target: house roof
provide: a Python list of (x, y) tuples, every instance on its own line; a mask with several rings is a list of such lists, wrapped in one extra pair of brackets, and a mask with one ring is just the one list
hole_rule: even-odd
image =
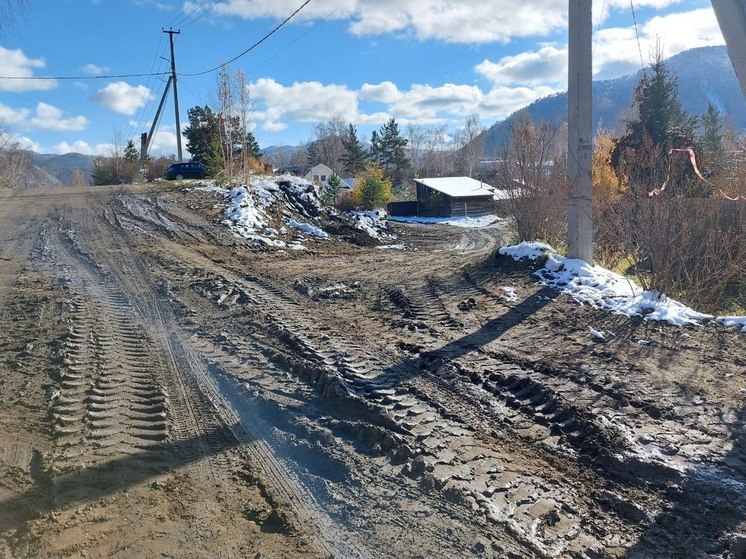
[(493, 196), (495, 192), (494, 188), (488, 184), (469, 177), (442, 177), (440, 178), (422, 178), (414, 179), (415, 182), (452, 197), (464, 197)]

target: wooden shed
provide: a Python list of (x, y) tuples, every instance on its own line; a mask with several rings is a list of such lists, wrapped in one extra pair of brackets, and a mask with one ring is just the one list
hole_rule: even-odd
[(468, 177), (444, 177), (442, 178), (422, 178), (414, 179), (417, 189), (417, 215), (425, 217), (478, 217), (495, 213), (495, 191), (493, 187), (481, 181)]

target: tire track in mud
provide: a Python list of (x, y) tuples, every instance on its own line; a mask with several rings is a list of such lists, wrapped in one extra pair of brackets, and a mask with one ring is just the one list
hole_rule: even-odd
[[(420, 481), (426, 488), (439, 490), (448, 498), (466, 507), (473, 501), (487, 518), (506, 530), (526, 549), (543, 556), (591, 548), (602, 549), (602, 542), (594, 539), (583, 528), (585, 521), (570, 504), (582, 500), (571, 487), (555, 487), (548, 492), (558, 476), (546, 478), (537, 472), (530, 476), (518, 475), (507, 466), (514, 460), (458, 417), (460, 406), (449, 397), (454, 406), (450, 409), (402, 380), (419, 375), (417, 358), (403, 364), (385, 361), (347, 340), (338, 332), (327, 332), (321, 337), (315, 332), (313, 323), (256, 284), (243, 278), (208, 277), (191, 288), (219, 305), (226, 300), (225, 293), (240, 293), (240, 298), (252, 304), (251, 313), (267, 323), (272, 338), (302, 362), (296, 368), (296, 373), (311, 383), (326, 401), (337, 409), (383, 429), (371, 442), (389, 452), (393, 460), (404, 465), (403, 473)], [(229, 352), (239, 355), (251, 352), (234, 341)], [(437, 296), (431, 289), (428, 302), (422, 306), (437, 304)], [(324, 342), (324, 337), (333, 339), (332, 343)]]
[[(709, 444), (713, 439), (679, 416), (678, 411), (620, 390), (613, 375), (601, 381), (589, 372), (564, 370), (457, 343), (427, 352), (413, 344), (400, 344), (420, 355), (397, 363), (365, 350), (338, 330), (319, 333), (314, 321), (297, 312), (297, 304), (288, 305), (249, 279), (223, 276), (211, 283), (210, 277), (191, 288), (216, 303), (225, 304), (224, 293), (240, 294), (235, 303), (222, 308), (241, 307), (240, 301), (249, 301), (255, 321), (267, 323), (271, 337), (304, 363), (296, 371), (316, 388), (327, 401), (342, 410), (354, 409), (367, 421), (378, 414), (377, 424), (396, 435), (380, 445), (405, 464), (404, 473), (422, 479), (424, 483), (465, 504), (473, 500), (488, 518), (504, 527), (529, 550), (547, 556), (633, 543), (640, 524), (650, 521), (660, 506), (660, 494), (668, 485), (681, 482), (684, 471), (728, 451), (727, 445)], [(486, 416), (517, 435), (527, 449), (538, 443), (554, 455), (581, 468), (589, 466), (600, 476), (596, 483), (581, 489), (556, 481), (563, 478), (562, 472), (525, 474), (525, 470), (511, 468), (515, 453), (500, 451), (501, 445), (483, 441), (489, 426), (475, 432), (467, 426), (483, 423)], [(419, 295), (389, 289), (387, 297), (410, 320), (425, 324), (410, 330), (415, 340), (421, 331), (431, 330), (433, 319), (441, 325), (449, 304), (441, 300), (441, 293), (464, 293), (430, 280)], [(470, 292), (483, 305), (506, 311), (501, 297), (473, 286)], [(652, 432), (687, 441), (687, 448), (660, 447)], [(649, 484), (656, 488), (642, 505), (634, 501)], [(604, 490), (608, 479), (618, 483), (623, 496)], [(589, 501), (599, 512), (591, 522), (580, 511), (587, 510)], [(463, 412), (467, 401), (480, 401), (479, 411)], [(454, 447), (450, 441), (466, 438), (470, 443)], [(473, 448), (483, 448), (481, 457), (474, 457)], [(731, 479), (727, 471), (720, 471), (723, 480)]]
[[(152, 279), (140, 260), (129, 254), (125, 264), (117, 259), (106, 258), (106, 266), (115, 282), (128, 292), (139, 293), (138, 307), (140, 316), (149, 326), (157, 346), (164, 352), (167, 373), (165, 381), (170, 393), (173, 439), (188, 441), (179, 447), (182, 454), (206, 477), (216, 479), (226, 470), (228, 457), (222, 450), (235, 447), (245, 461), (255, 465), (271, 482), (263, 491), (266, 499), (280, 517), (282, 523), (289, 522), (283, 510), (289, 508), (298, 526), (303, 526), (312, 544), (320, 553), (332, 556), (363, 558), (372, 556), (356, 538), (340, 530), (291, 469), (274, 455), (279, 446), (274, 443), (270, 432), (259, 417), (246, 412), (245, 400), (240, 388), (227, 381), (225, 375), (212, 369), (212, 365), (193, 344), (176, 330), (169, 312), (159, 302), (160, 295), (153, 288)], [(220, 305), (230, 304), (239, 299), (224, 297), (217, 301)], [(226, 428), (230, 435), (230, 441), (226, 441)], [(221, 433), (220, 438), (210, 434), (217, 432)]]
[[(662, 486), (680, 481), (682, 468), (711, 455), (722, 456), (728, 448), (708, 445), (707, 428), (700, 431), (676, 409), (676, 403), (661, 405), (618, 389), (614, 378), (601, 382), (595, 375), (520, 360), (478, 348), (470, 339), (461, 317), (451, 312), (466, 294), (481, 311), (478, 316), (502, 314), (513, 307), (467, 271), (460, 277), (428, 278), (417, 288), (384, 287), (382, 300), (399, 310), (401, 319), (393, 319), (392, 330), (399, 334), (403, 323), (409, 341), (396, 344), (413, 355), (399, 361), (382, 357), (384, 344), (361, 345), (337, 327), (320, 331), (314, 317), (305, 316), (295, 299), (265, 281), (263, 285), (250, 276), (221, 271), (191, 283), (192, 289), (237, 319), (242, 313), (250, 315), (252, 324), (245, 325), (253, 335), (264, 332), (271, 346), (295, 360), (293, 371), (310, 385), (335, 409), (354, 414), (386, 432), (370, 439), (404, 465), (403, 473), (465, 505), (474, 504), (491, 520), (508, 530), (524, 547), (541, 556), (603, 549), (607, 545), (628, 546), (640, 532), (634, 527), (651, 519), (658, 505)], [(577, 488), (563, 481), (561, 468), (549, 474), (540, 466), (541, 454), (521, 467), (515, 465), (515, 447), (506, 452), (504, 436), (493, 442), (485, 418), (518, 437), (515, 444), (527, 451), (537, 443), (561, 463), (590, 469), (601, 477), (593, 484)], [(694, 442), (684, 450), (656, 441), (660, 432), (674, 439), (687, 437)], [(450, 334), (463, 333), (465, 341), (436, 346), (441, 326)], [(635, 504), (636, 488), (650, 483), (656, 488), (645, 505)], [(609, 494), (603, 487), (608, 482), (621, 483), (620, 495)], [(251, 351), (231, 342), (233, 352)], [(589, 502), (595, 519), (586, 519)], [(483, 338), (489, 338), (489, 321)]]
[(61, 224), (56, 235), (50, 233), (49, 227), (43, 228), (37, 253), (43, 266), (50, 265), (50, 253), (54, 253), (54, 266), (60, 278), (75, 294), (68, 306), (69, 329), (62, 342), (57, 388), (53, 393), (50, 405), (59, 451), (53, 467), (59, 470), (85, 463), (91, 465), (91, 457), (95, 457), (94, 462), (123, 454), (133, 454), (145, 449), (152, 450), (167, 439), (169, 427), (169, 398), (160, 379), (162, 375), (155, 355), (155, 347), (143, 329), (133, 319), (133, 310), (126, 298), (111, 285), (90, 256), (82, 250), (72, 229)]

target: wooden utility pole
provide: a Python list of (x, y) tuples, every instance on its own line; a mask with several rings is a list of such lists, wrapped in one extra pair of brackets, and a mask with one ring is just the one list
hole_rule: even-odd
[(182, 151), (181, 136), (179, 112), (176, 69), (175, 62), (173, 34), (180, 34), (180, 31), (175, 31), (172, 29), (167, 30), (163, 29), (162, 31), (169, 34), (171, 58), (171, 82), (173, 86), (174, 97), (175, 115), (176, 129), (177, 151), (178, 162), (182, 162)]
[(570, 196), (568, 210), (568, 257), (575, 259), (581, 259), (590, 264), (592, 260), (592, 160), (593, 146), (592, 113), (592, 0), (569, 0), (568, 99), (568, 154), (567, 173), (570, 184)]

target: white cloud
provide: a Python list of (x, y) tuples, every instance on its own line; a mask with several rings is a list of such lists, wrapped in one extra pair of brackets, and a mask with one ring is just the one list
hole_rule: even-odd
[[(381, 125), (394, 116), (401, 124), (440, 124), (461, 120), (465, 117), (475, 113), (484, 118), (504, 118), (512, 112), (541, 97), (557, 92), (555, 88), (546, 86), (526, 87), (497, 87), (487, 92), (474, 85), (444, 84), (437, 87), (425, 84), (414, 84), (406, 91), (399, 90), (395, 84), (387, 81), (376, 84), (363, 84), (358, 91), (339, 85), (325, 85), (318, 82), (302, 82), (285, 86), (269, 78), (262, 78), (250, 86), (257, 104), (255, 116), (262, 129), (269, 132), (276, 132), (286, 129), (289, 121), (322, 122), (338, 116), (354, 124), (367, 125)], [(374, 110), (368, 113), (359, 112), (359, 101), (367, 102), (366, 107)]]
[[(174, 124), (168, 125), (163, 124), (160, 129), (156, 132), (154, 137), (151, 141), (149, 148), (149, 154), (152, 156), (176, 154), (177, 150), (176, 133), (172, 130), (176, 130)], [(182, 135), (182, 147), (185, 148), (186, 144), (186, 140)]]
[(538, 86), (534, 87), (495, 87), (486, 94), (481, 103), (477, 112), (482, 119), (488, 118), (501, 119), (505, 118), (514, 112), (541, 98), (560, 92), (560, 90), (547, 86)]
[[(724, 44), (723, 39), (712, 9), (703, 9), (654, 17), (639, 28), (640, 44), (633, 26), (624, 28), (616, 27), (600, 29), (594, 38), (593, 53), (594, 79), (604, 79), (632, 73), (640, 69), (643, 63), (648, 64), (658, 41), (663, 49), (664, 57), (669, 57), (691, 48)], [(497, 85), (524, 85), (535, 86), (543, 84), (566, 85), (567, 75), (567, 47), (546, 46), (537, 51), (528, 51), (512, 56), (504, 57), (497, 62), (486, 60), (475, 66), (475, 71)], [(650, 0), (649, 4), (662, 5), (667, 2)]]
[(29, 119), (27, 126), (54, 131), (80, 131), (86, 128), (88, 121), (84, 116), (79, 116), (67, 118), (63, 118), (63, 112), (54, 106), (41, 102), (36, 106), (36, 116)]
[[(453, 43), (473, 43), (506, 42), (514, 37), (540, 36), (565, 27), (567, 19), (567, 3), (554, 0), (503, 0), (499, 2), (485, 2), (481, 0), (463, 0), (456, 2), (449, 0), (360, 0), (339, 5), (339, 0), (317, 0), (308, 5), (296, 16), (296, 20), (311, 20), (324, 18), (350, 21), (349, 32), (359, 36), (367, 36), (391, 33), (405, 33), (413, 35), (422, 40), (435, 39)], [(216, 5), (213, 11), (218, 14), (237, 16), (248, 19), (263, 17), (285, 18), (297, 8), (295, 0), (227, 0)], [(510, 14), (509, 22), (505, 14)]]
[(725, 44), (713, 11), (709, 8), (653, 17), (639, 28), (640, 40), (639, 44), (633, 27), (600, 29), (594, 47), (594, 73), (596, 78), (602, 79), (634, 72), (650, 62), (652, 54), (659, 43), (666, 58), (692, 48)]
[(274, 131), (281, 130), (284, 126), (283, 121), (290, 120), (304, 122), (326, 121), (335, 116), (340, 116), (345, 120), (354, 122), (357, 114), (357, 95), (346, 86), (333, 84), (325, 85), (318, 82), (299, 82), (287, 87), (282, 85), (270, 78), (262, 78), (250, 85), (255, 101), (264, 107), (264, 111), (257, 111), (256, 118), (262, 121), (264, 129)]
[(448, 113), (462, 115), (466, 115), (477, 112), (481, 101), (485, 96), (479, 87), (471, 85), (460, 85), (447, 83), (441, 86), (435, 87), (425, 84), (413, 84), (409, 91), (402, 93), (398, 99), (390, 106), (390, 111), (398, 117), (410, 119), (415, 121), (430, 120), (436, 118), (439, 113)]
[(0, 104), (0, 121), (12, 126), (17, 126), (23, 128), (33, 128), (54, 131), (80, 131), (86, 128), (88, 121), (84, 116), (78, 116), (67, 118), (63, 118), (64, 113), (59, 109), (47, 103), (39, 102), (33, 114), (31, 110), (26, 108), (15, 109), (2, 104)]
[(18, 149), (29, 150), (42, 153), (40, 144), (25, 136), (20, 136), (15, 133), (8, 133), (0, 130), (0, 145), (8, 144), (18, 148)]
[(103, 75), (109, 72), (110, 68), (106, 66), (100, 66), (93, 64), (86, 64), (81, 68), (83, 72), (94, 76), (98, 76)]
[(550, 83), (565, 83), (567, 79), (567, 50), (551, 46), (547, 46), (535, 52), (524, 52), (517, 55), (504, 57), (496, 63), (486, 60), (475, 67), (475, 71), (496, 84), (515, 84), (536, 85)]
[(134, 115), (142, 104), (155, 98), (148, 87), (141, 85), (135, 87), (121, 81), (109, 84), (105, 87), (93, 95), (93, 99), (100, 104), (117, 112), (128, 115)]
[[(0, 76), (29, 78), (34, 76), (34, 69), (45, 67), (45, 62), (42, 58), (34, 59), (29, 58), (19, 49), (6, 49), (0, 45)], [(42, 79), (4, 79), (0, 78), (0, 91), (19, 92), (37, 90), (47, 90), (55, 88), (57, 84), (56, 80)]]
[(390, 81), (386, 81), (375, 85), (366, 83), (362, 86), (358, 97), (362, 100), (369, 100), (384, 103), (391, 103), (399, 99), (401, 95), (396, 85)]
[(0, 103), (0, 123), (11, 126), (24, 124), (31, 111), (25, 108), (16, 109)]

